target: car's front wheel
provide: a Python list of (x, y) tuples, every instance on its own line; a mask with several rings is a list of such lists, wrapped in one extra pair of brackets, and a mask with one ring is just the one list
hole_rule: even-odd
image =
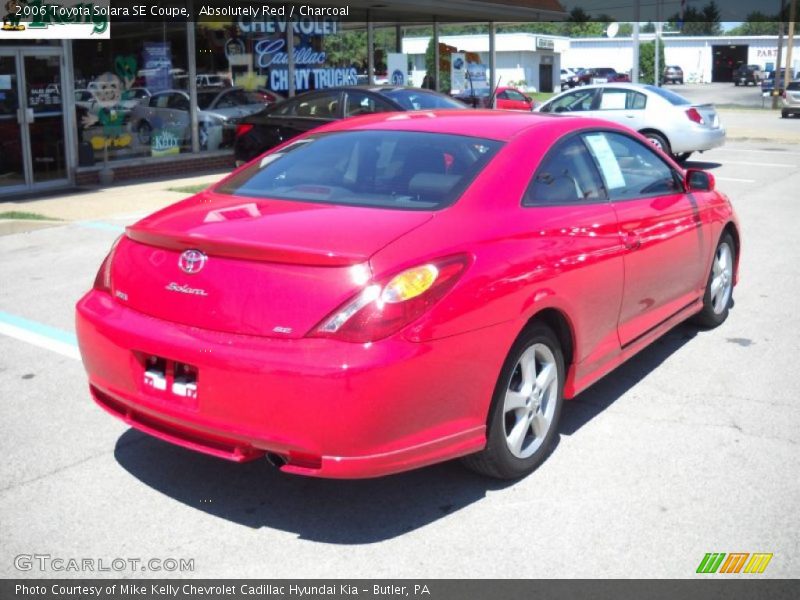
[(703, 309), (695, 316), (695, 322), (702, 326), (712, 328), (721, 324), (727, 319), (732, 301), (732, 295), (734, 279), (735, 247), (731, 233), (724, 233), (716, 248), (703, 299)]
[(467, 467), (483, 475), (501, 479), (515, 479), (529, 474), (542, 462), (549, 452), (555, 438), (562, 406), (565, 371), (563, 352), (556, 336), (550, 328), (535, 321), (523, 331), (514, 343), (501, 371), (494, 393), (487, 425), (487, 444), (484, 450), (462, 459)]

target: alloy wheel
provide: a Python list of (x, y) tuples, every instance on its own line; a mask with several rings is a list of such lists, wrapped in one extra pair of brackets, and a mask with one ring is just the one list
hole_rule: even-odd
[(713, 309), (716, 314), (721, 314), (729, 304), (732, 291), (733, 281), (733, 261), (731, 249), (728, 244), (722, 242), (717, 249), (712, 267), (712, 279), (710, 289), (710, 296)]
[(512, 374), (505, 396), (503, 412), (504, 431), (509, 451), (516, 457), (524, 459), (532, 456), (543, 443), (551, 427), (557, 402), (558, 388), (558, 366), (553, 352), (545, 344), (537, 343), (526, 349), (521, 356)]

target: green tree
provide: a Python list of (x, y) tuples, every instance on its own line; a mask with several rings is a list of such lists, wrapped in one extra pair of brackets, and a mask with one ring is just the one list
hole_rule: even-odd
[[(639, 49), (639, 82), (649, 84), (655, 81), (654, 73), (655, 67), (655, 41), (641, 43)], [(663, 69), (665, 65), (664, 48), (664, 44), (661, 43), (659, 49), (660, 70), (663, 74)], [(659, 82), (661, 79), (661, 72), (659, 75)]]
[(700, 9), (689, 6), (685, 9), (682, 28), (679, 24), (680, 21), (678, 13), (674, 14), (668, 21), (670, 27), (680, 31), (682, 35), (713, 36), (717, 36), (723, 33), (722, 27), (720, 22), (721, 17), (717, 4), (713, 0)]
[[(429, 41), (425, 56), (426, 73), (425, 80), (429, 87), (433, 88), (435, 80), (435, 61), (434, 40), (432, 36)], [(451, 88), (450, 74), (449, 70), (440, 68), (439, 79), (439, 90), (448, 94)]]
[(779, 31), (779, 17), (776, 15), (768, 15), (755, 10), (747, 15), (746, 21), (735, 27), (728, 32), (731, 35), (777, 35)]

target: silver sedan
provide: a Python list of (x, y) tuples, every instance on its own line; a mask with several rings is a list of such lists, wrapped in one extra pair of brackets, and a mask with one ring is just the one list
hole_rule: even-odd
[(644, 135), (656, 146), (681, 161), (686, 160), (693, 152), (709, 150), (724, 144), (726, 135), (713, 104), (695, 104), (674, 92), (651, 85), (620, 83), (586, 86), (557, 95), (536, 109), (540, 113), (561, 113), (605, 119), (628, 126)]

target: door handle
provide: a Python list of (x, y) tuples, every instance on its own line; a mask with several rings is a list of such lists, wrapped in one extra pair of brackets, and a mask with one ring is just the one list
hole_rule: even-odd
[(634, 250), (638, 249), (641, 245), (641, 237), (636, 233), (632, 231), (626, 232), (620, 234), (622, 238), (623, 243), (626, 249), (630, 250)]

